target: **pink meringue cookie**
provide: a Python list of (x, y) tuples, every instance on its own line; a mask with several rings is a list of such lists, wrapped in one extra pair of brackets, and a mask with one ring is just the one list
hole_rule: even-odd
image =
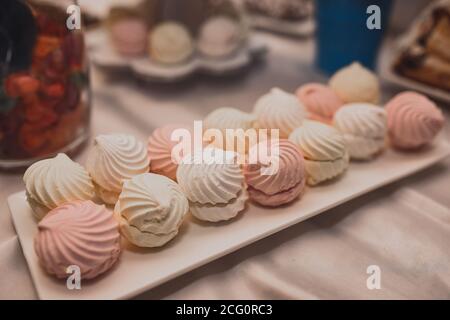
[[(300, 197), (305, 188), (306, 176), (303, 155), (295, 144), (286, 139), (270, 140), (271, 151), (276, 145), (279, 149), (278, 160), (278, 170), (271, 172), (263, 172), (263, 169), (274, 163), (273, 159), (269, 161), (258, 158), (258, 161), (255, 163), (249, 159), (249, 163), (244, 168), (244, 173), (248, 186), (248, 190), (251, 200), (264, 206), (275, 207), (289, 203)], [(249, 157), (258, 153), (258, 148), (267, 143), (266, 141), (254, 146), (250, 149)], [(273, 152), (272, 156), (277, 156)]]
[(73, 265), (80, 267), (82, 279), (90, 279), (95, 277), (111, 268), (117, 261), (121, 252), (120, 243), (120, 236), (117, 222), (114, 218), (112, 213), (103, 206), (98, 205), (89, 200), (70, 202), (51, 210), (38, 225), (38, 233), (35, 238), (34, 243), (35, 251), (43, 268), (50, 274), (54, 275), (58, 278), (64, 278), (68, 277), (67, 268)]
[(430, 100), (425, 96), (415, 92), (407, 91), (397, 95), (387, 103), (385, 107), (388, 115), (388, 127), (391, 144), (395, 147), (401, 149), (417, 149), (431, 142), (444, 126), (444, 117), (440, 109)]
[(132, 56), (141, 55), (145, 53), (147, 49), (147, 36), (148, 32), (146, 23), (142, 19), (136, 18), (125, 18), (117, 21), (112, 24), (110, 28), (110, 34), (112, 42), (117, 52), (123, 55), (128, 56)]
[(320, 121), (325, 123), (330, 124), (336, 111), (344, 104), (337, 94), (330, 88), (328, 86), (317, 83), (310, 83), (304, 85), (297, 89), (296, 94), (300, 101), (304, 104), (307, 109), (309, 113), (309, 117), (314, 120)]
[[(188, 125), (174, 124), (155, 129), (148, 141), (148, 152), (150, 160), (150, 172), (163, 175), (175, 181), (176, 181), (176, 172), (178, 167), (178, 163), (177, 159), (172, 159), (172, 149), (180, 142), (176, 141), (172, 141), (171, 137), (173, 132), (178, 129), (184, 129), (192, 133), (192, 129)], [(183, 155), (181, 151), (180, 160)]]

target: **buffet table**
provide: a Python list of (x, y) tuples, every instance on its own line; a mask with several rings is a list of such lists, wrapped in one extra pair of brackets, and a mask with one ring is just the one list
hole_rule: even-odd
[[(177, 278), (137, 297), (144, 299), (375, 299), (380, 298), (405, 299), (450, 299), (450, 199), (448, 189), (450, 185), (450, 158), (443, 162), (425, 171), (356, 199)], [(92, 138), (100, 133), (117, 132), (131, 133), (144, 141), (155, 128), (168, 123), (188, 122), (201, 119), (215, 108), (230, 106), (250, 111), (259, 96), (275, 85), (291, 92), (301, 84), (312, 81), (327, 81), (312, 66), (314, 51), (313, 40), (295, 40), (257, 32), (258, 40), (265, 42), (270, 50), (265, 60), (254, 64), (245, 72), (219, 79), (199, 75), (178, 84), (151, 84), (138, 81), (127, 75), (109, 74), (93, 68), (94, 104), (92, 122)], [(12, 224), (6, 200), (9, 195), (23, 189), (21, 174), (1, 174), (0, 179), (0, 290), (0, 299), (33, 299), (37, 297)], [(381, 273), (381, 289), (369, 290), (366, 283), (368, 277), (367, 268), (372, 265), (379, 266)], [(384, 101), (401, 89), (383, 83)], [(76, 160), (84, 162), (86, 153), (82, 152)], [(443, 134), (450, 139), (450, 130), (448, 124)], [(449, 120), (449, 109), (442, 106)]]

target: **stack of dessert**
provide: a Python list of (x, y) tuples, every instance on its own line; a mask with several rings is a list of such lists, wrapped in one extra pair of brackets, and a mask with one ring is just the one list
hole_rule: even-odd
[(196, 26), (197, 22), (189, 24), (183, 23), (183, 19), (167, 18), (158, 14), (162, 5), (162, 1), (148, 1), (135, 8), (126, 8), (120, 7), (112, 8), (107, 21), (107, 27), (109, 31), (111, 42), (117, 53), (127, 58), (147, 56), (153, 61), (167, 66), (186, 63), (196, 54), (208, 58), (217, 59), (228, 58), (234, 54), (244, 45), (246, 36), (246, 29), (237, 12), (226, 10), (212, 10), (208, 5), (198, 9), (205, 12), (203, 21), (199, 23), (199, 27)]
[(428, 12), (412, 29), (406, 38), (406, 42), (399, 56), (394, 63), (394, 70), (401, 75), (446, 91), (450, 92), (450, 1), (447, 0), (432, 4), (433, 7), (429, 15)]
[[(302, 85), (294, 95), (276, 87), (258, 99), (251, 114), (232, 108), (219, 108), (204, 118), (204, 130), (218, 129), (227, 140), (227, 129), (276, 129), (279, 137), (269, 136), (242, 150), (219, 149), (217, 141), (212, 142), (200, 132), (200, 141), (209, 145), (199, 153), (183, 149), (177, 153), (173, 132), (177, 129), (189, 129), (189, 125), (170, 125), (154, 130), (146, 145), (128, 134), (110, 134), (97, 136), (84, 167), (74, 162), (63, 154), (33, 164), (24, 175), (27, 198), (38, 222), (38, 232), (35, 239), (35, 250), (41, 264), (47, 272), (61, 278), (66, 276), (66, 268), (71, 265), (79, 265), (85, 278), (92, 278), (110, 269), (121, 255), (120, 235), (133, 245), (146, 248), (163, 246), (175, 237), (188, 212), (196, 219), (210, 223), (230, 220), (243, 213), (249, 200), (260, 206), (273, 207), (289, 205), (300, 199), (311, 188), (324, 182), (332, 183), (345, 173), (351, 160), (368, 161), (381, 154), (388, 145), (401, 150), (417, 150), (431, 143), (444, 124), (443, 115), (436, 105), (425, 96), (412, 92), (400, 93), (383, 107), (379, 106), (380, 89), (377, 77), (357, 62), (337, 72), (327, 85), (314, 83)], [(267, 173), (272, 157), (253, 157), (264, 146), (277, 151), (277, 170)], [(235, 160), (243, 154), (246, 159), (257, 159), (241, 164)]]

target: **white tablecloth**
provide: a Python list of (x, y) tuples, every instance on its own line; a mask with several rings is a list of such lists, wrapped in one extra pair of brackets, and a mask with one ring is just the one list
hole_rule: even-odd
[[(347, 203), (202, 267), (141, 295), (137, 298), (186, 298), (268, 299), (365, 298), (425, 298), (450, 299), (450, 195), (450, 159), (421, 173)], [(258, 35), (271, 46), (266, 62), (251, 67), (247, 74), (224, 79), (213, 79), (206, 77), (195, 77), (180, 85), (149, 85), (125, 76), (106, 77), (95, 71), (93, 80), (95, 91), (93, 123), (93, 136), (99, 133), (124, 131), (145, 139), (154, 128), (170, 122), (184, 122), (202, 118), (213, 109), (224, 106), (233, 106), (249, 111), (257, 97), (275, 85), (291, 91), (304, 82), (325, 80), (312, 67), (313, 46), (311, 41), (295, 41), (262, 34)], [(0, 174), (0, 299), (13, 298), (35, 299), (36, 294), (12, 224), (6, 201), (7, 195), (23, 189), (20, 175)], [(367, 269), (371, 265), (378, 265), (381, 271), (381, 290), (369, 290), (366, 285)], [(384, 85), (385, 98), (390, 97), (397, 89)], [(87, 152), (83, 152), (76, 160), (83, 162)], [(444, 135), (450, 137), (448, 126)]]

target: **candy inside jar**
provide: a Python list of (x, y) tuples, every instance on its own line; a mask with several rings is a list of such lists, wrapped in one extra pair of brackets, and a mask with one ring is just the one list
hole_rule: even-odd
[(85, 141), (88, 135), (90, 107), (89, 81), (86, 60), (83, 34), (81, 30), (69, 30), (65, 24), (68, 17), (65, 7), (58, 7), (57, 2), (39, 1), (2, 0), (2, 10), (0, 14), (0, 168), (5, 169), (25, 166), (38, 159), (51, 156), (59, 152), (73, 152)]

